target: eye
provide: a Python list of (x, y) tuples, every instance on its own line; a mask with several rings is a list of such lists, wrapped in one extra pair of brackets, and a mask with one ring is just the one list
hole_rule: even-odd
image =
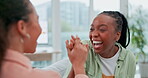
[(107, 30), (105, 29), (99, 29), (99, 31), (103, 32)]
[(93, 31), (95, 29), (91, 27), (90, 30), (91, 31)]
[(107, 29), (106, 27), (100, 27), (99, 30), (100, 32), (104, 32), (108, 30)]

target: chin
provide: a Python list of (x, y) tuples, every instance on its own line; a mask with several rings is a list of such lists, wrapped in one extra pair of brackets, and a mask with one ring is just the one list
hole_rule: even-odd
[(94, 52), (97, 54), (99, 54), (103, 51), (98, 50), (94, 50)]
[(36, 49), (33, 49), (29, 52), (31, 53), (35, 53)]
[(23, 52), (25, 53), (33, 53), (37, 50), (32, 48), (30, 49), (28, 49)]
[(96, 54), (99, 54), (101, 52), (95, 51)]
[(36, 46), (38, 45), (31, 45), (33, 46), (28, 49), (29, 51), (30, 49), (30, 53), (32, 53), (36, 52)]
[(26, 51), (23, 53), (34, 53), (36, 51)]

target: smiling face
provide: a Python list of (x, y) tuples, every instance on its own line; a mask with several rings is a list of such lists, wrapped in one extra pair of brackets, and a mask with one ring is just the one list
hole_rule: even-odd
[(91, 25), (89, 36), (93, 46), (94, 50), (97, 54), (103, 55), (104, 53), (106, 54), (111, 51), (113, 51), (113, 50), (115, 47), (115, 42), (118, 41), (118, 40), (120, 36), (120, 32), (118, 32), (115, 30), (117, 25), (114, 18), (113, 18), (109, 16), (104, 14), (101, 14), (97, 16), (93, 21)]

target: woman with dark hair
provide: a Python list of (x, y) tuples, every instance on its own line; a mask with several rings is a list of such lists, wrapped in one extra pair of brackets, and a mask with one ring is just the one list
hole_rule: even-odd
[[(39, 18), (35, 10), (35, 9), (29, 0), (1, 0), (0, 3), (0, 78), (60, 78), (60, 74), (54, 71), (49, 70), (47, 71), (43, 70), (35, 69), (32, 68), (30, 60), (25, 56), (24, 57), (23, 53), (34, 53), (36, 49), (37, 43), (37, 39), (41, 32), (41, 28), (39, 24), (38, 19)], [(71, 62), (76, 69), (75, 72), (77, 72), (75, 78), (80, 78), (84, 77), (85, 78), (89, 78), (85, 75), (84, 71), (85, 71), (82, 64), (80, 68), (82, 70), (79, 70), (78, 64), (78, 62), (82, 62), (81, 59), (86, 59), (82, 57), (80, 57), (79, 60)], [(87, 51), (87, 47), (81, 47), (85, 49), (86, 49), (84, 52), (88, 52)], [(77, 42), (74, 43), (77, 44)]]
[[(136, 66), (136, 61), (133, 53), (125, 49), (128, 45), (130, 41), (130, 34), (127, 21), (123, 14), (122, 14), (117, 11), (105, 11), (96, 16), (91, 25), (90, 30), (89, 36), (90, 40), (88, 41), (82, 41), (82, 43), (79, 42), (79, 44), (85, 44), (89, 45), (89, 50), (86, 62), (85, 63), (85, 71), (87, 75), (90, 78), (134, 78)], [(75, 45), (75, 39), (76, 41), (78, 37), (72, 37), (69, 44), (68, 40), (67, 42), (66, 40), (66, 45), (70, 47), (67, 47), (69, 53), (70, 52), (81, 53), (82, 51), (83, 50), (79, 49), (79, 46)], [(75, 75), (74, 69), (73, 65), (68, 69), (67, 69), (65, 77), (73, 78)], [(73, 56), (71, 55), (69, 57), (70, 59), (71, 57), (70, 62), (73, 58)], [(87, 57), (84, 55), (80, 56), (83, 57)], [(67, 76), (68, 74), (69, 72), (69, 76)], [(78, 48), (73, 48), (76, 47)]]

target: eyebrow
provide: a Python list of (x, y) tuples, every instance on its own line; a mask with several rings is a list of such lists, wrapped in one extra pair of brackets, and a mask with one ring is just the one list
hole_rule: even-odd
[[(108, 26), (106, 24), (102, 24), (100, 25), (96, 25), (99, 27), (104, 26)], [(94, 26), (92, 23), (91, 26)]]
[(102, 26), (108, 26), (105, 24), (100, 24), (102, 25), (97, 25), (101, 27)]

